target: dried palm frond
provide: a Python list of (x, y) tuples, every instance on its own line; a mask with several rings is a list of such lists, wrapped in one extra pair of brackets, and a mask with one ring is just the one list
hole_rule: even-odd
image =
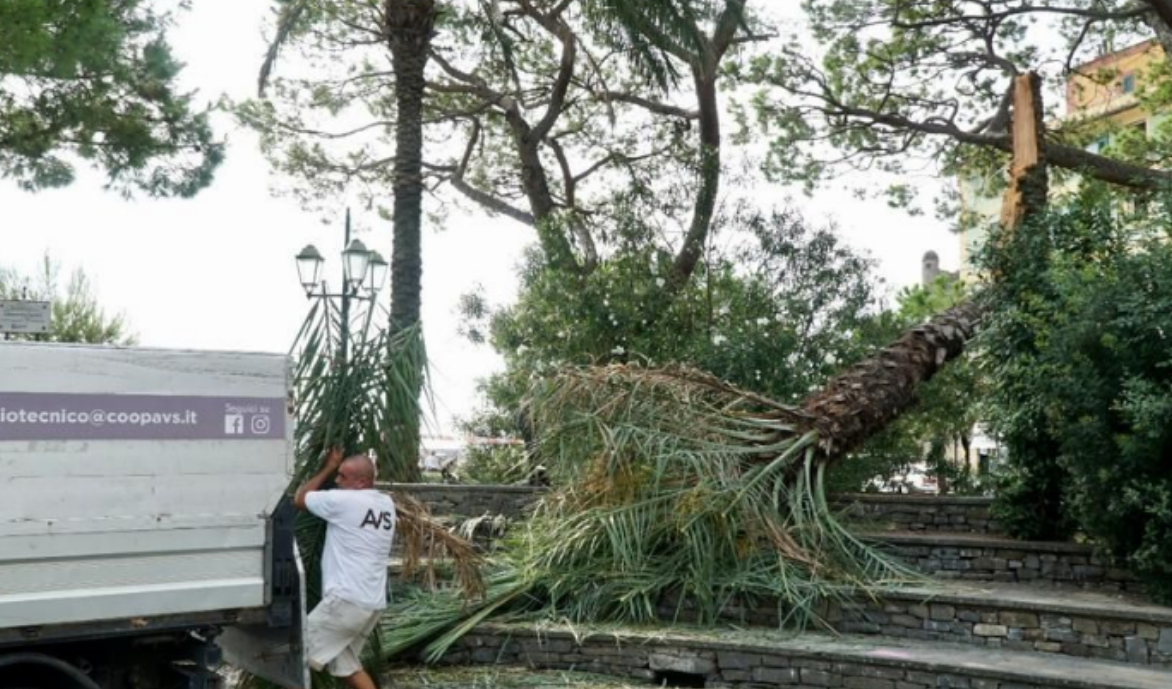
[(444, 561), (452, 563), (456, 581), (462, 590), (462, 595), (469, 600), (476, 600), (484, 596), (485, 588), (481, 572), (484, 563), (482, 557), (470, 541), (450, 531), (432, 518), (425, 505), (418, 500), (404, 493), (393, 493), (397, 516), (396, 534), (403, 551), (402, 578), (408, 580), (414, 579), (422, 571), (423, 579), (430, 590), (437, 589), (437, 562)]

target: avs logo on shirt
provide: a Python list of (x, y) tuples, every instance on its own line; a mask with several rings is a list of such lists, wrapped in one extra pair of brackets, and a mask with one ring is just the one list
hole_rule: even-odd
[(388, 511), (384, 511), (376, 515), (374, 509), (369, 509), (359, 528), (364, 528), (368, 526), (375, 529), (391, 530), (394, 523), (394, 518), (392, 513)]

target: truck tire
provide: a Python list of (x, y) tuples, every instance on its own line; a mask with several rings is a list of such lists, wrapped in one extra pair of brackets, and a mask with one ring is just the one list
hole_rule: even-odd
[[(46, 667), (52, 670), (57, 677), (70, 680), (77, 689), (102, 689), (96, 682), (72, 665), (55, 657), (37, 653), (17, 653), (0, 656), (0, 669), (8, 667), (23, 666), (29, 666)], [(49, 689), (49, 687), (29, 687), (26, 689)], [(54, 689), (62, 685), (55, 684)]]

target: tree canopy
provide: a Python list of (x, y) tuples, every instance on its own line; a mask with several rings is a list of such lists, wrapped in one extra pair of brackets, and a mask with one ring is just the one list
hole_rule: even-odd
[(176, 81), (181, 68), (166, 39), (170, 16), (156, 11), (151, 0), (7, 0), (0, 4), (0, 174), (28, 190), (65, 186), (74, 180), (77, 159), (87, 161), (105, 172), (108, 186), (127, 195), (137, 190), (153, 196), (191, 196), (208, 185), (223, 156), (223, 147), (215, 141), (206, 112), (196, 109), (192, 94), (180, 92)]
[[(1008, 129), (1012, 77), (1032, 70), (1040, 73), (1050, 94), (1067, 94), (1067, 79), (1076, 75), (1090, 84), (1110, 84), (1119, 79), (1119, 72), (1086, 65), (1094, 58), (1153, 37), (1172, 47), (1172, 4), (1162, 0), (1056, 0), (1052, 2), (1021, 2), (1017, 0), (803, 0), (810, 31), (755, 62), (742, 77), (760, 88), (753, 113), (773, 136), (768, 170), (775, 179), (815, 186), (846, 170), (880, 171), (903, 176), (888, 188), (895, 203), (912, 203), (916, 186), (908, 178), (994, 169), (1003, 166), (1011, 147)], [(1051, 106), (1044, 150), (1049, 165), (1127, 189), (1150, 190), (1168, 185), (1172, 177), (1163, 164), (1172, 152), (1172, 132), (1161, 126), (1128, 145), (1092, 152), (1087, 146), (1112, 125), (1103, 118), (1062, 119), (1061, 109)], [(1167, 59), (1156, 61), (1141, 78), (1138, 96), (1149, 112), (1169, 103)], [(1052, 105), (1064, 99), (1048, 98)]]
[[(465, 0), (449, 3), (438, 20), (427, 74), (425, 184), (444, 200), (473, 204), (489, 213), (534, 226), (546, 259), (585, 276), (612, 247), (615, 214), (634, 207), (659, 225), (650, 237), (673, 252), (673, 263), (661, 290), (678, 291), (696, 267), (716, 210), (721, 177), (721, 108), (717, 95), (725, 66), (736, 59), (739, 45), (753, 36), (744, 0), (671, 0), (638, 4), (607, 1), (506, 0), (498, 3)], [(297, 193), (308, 203), (346, 187), (359, 187), (377, 201), (392, 182), (390, 139), (400, 116), (390, 95), (396, 87), (385, 47), (386, 29), (378, 13), (353, 0), (306, 0), (282, 5), (277, 30), (286, 33), (283, 50), (297, 50), (311, 70), (287, 77), (270, 61), (262, 74), (266, 98), (238, 106), (239, 119), (258, 130), (273, 166), (297, 182)]]

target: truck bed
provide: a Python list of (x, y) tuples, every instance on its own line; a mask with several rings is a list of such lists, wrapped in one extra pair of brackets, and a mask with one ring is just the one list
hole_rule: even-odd
[(292, 424), (288, 417), (289, 370), (286, 357), (277, 355), (0, 343), (0, 629), (261, 607), (266, 603), (266, 521), (281, 497), (293, 469)]

